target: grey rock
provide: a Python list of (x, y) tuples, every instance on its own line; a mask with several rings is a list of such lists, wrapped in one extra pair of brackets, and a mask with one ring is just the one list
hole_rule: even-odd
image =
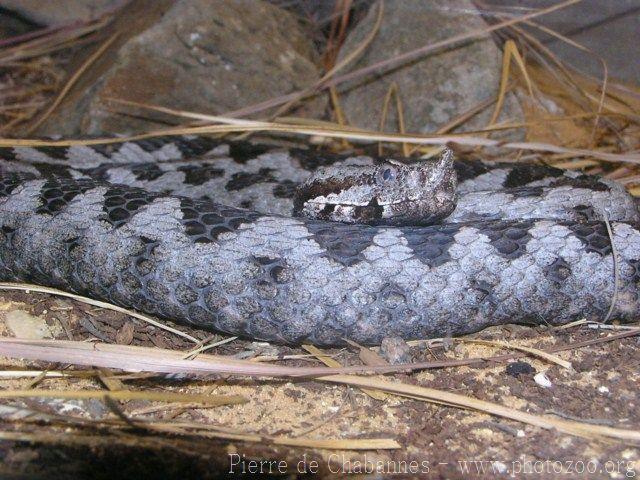
[[(603, 77), (603, 67), (596, 55), (600, 56), (607, 62), (610, 76), (636, 85), (640, 84), (640, 64), (638, 60), (638, 45), (640, 45), (640, 2), (636, 0), (584, 0), (578, 3), (534, 19), (534, 22), (541, 24), (565, 36), (591, 50), (594, 54), (587, 53), (572, 45), (542, 32), (535, 28), (522, 27), (541, 40), (562, 60), (599, 79)], [(548, 7), (556, 3), (552, 0), (521, 0), (516, 4), (511, 0), (491, 0), (488, 4), (492, 12), (503, 16), (520, 15), (534, 10)]]
[[(381, 116), (383, 100), (391, 84), (396, 83), (403, 101), (405, 122), (408, 131), (430, 133), (484, 101), (495, 97), (499, 86), (502, 53), (488, 34), (480, 39), (435, 52), (418, 60), (388, 71), (384, 75), (374, 74), (342, 84), (340, 100), (349, 122), (355, 126), (378, 130)], [(385, 3), (385, 10), (379, 31), (364, 53), (350, 68), (354, 70), (450, 37), (487, 26), (470, 0), (403, 0)], [(341, 50), (341, 59), (357, 48), (374, 28), (379, 7), (377, 3), (361, 23), (351, 32)], [(522, 121), (523, 113), (514, 95), (508, 95), (500, 120)], [(465, 123), (460, 130), (465, 131), (485, 127), (493, 111), (489, 108)], [(389, 110), (385, 131), (397, 131), (397, 117), (393, 108)]]
[[(170, 5), (165, 14), (152, 25), (124, 42), (105, 72), (83, 91), (78, 98), (61, 109), (39, 130), (39, 134), (76, 134), (131, 133), (167, 126), (161, 122), (126, 116), (114, 112), (112, 98), (202, 113), (220, 114), (307, 87), (319, 78), (314, 47), (292, 14), (266, 2), (251, 0), (178, 0)], [(325, 100), (317, 100), (304, 105), (297, 115), (318, 116), (324, 111)]]
[(412, 355), (410, 346), (400, 337), (387, 337), (382, 340), (380, 347), (380, 353), (391, 365), (411, 363), (413, 357)]
[(93, 19), (113, 10), (126, 3), (126, 0), (58, 0), (54, 1), (32, 0), (0, 0), (0, 7), (9, 10), (14, 11), (26, 19), (44, 25), (56, 26), (71, 23), (75, 21), (85, 21)]

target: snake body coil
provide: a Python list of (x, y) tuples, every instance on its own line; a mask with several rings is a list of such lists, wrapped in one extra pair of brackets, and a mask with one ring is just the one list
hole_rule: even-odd
[[(10, 148), (0, 150), (0, 280), (26, 281), (64, 289), (188, 324), (263, 340), (291, 343), (339, 344), (345, 338), (371, 345), (388, 336), (422, 338), (464, 334), (501, 323), (562, 323), (582, 318), (603, 319), (611, 308), (613, 319), (634, 320), (640, 312), (640, 231), (637, 208), (622, 187), (608, 180), (532, 165), (486, 165), (480, 162), (456, 162), (458, 197), (455, 211), (440, 224), (427, 226), (394, 226), (349, 224), (292, 216), (296, 188), (320, 167), (380, 163), (368, 157), (350, 158), (301, 150), (285, 150), (240, 143), (220, 144), (205, 138), (164, 138), (131, 143), (77, 147)], [(610, 234), (602, 216), (610, 220)]]

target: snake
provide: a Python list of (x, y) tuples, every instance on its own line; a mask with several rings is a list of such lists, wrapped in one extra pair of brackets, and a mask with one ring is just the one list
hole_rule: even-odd
[(173, 136), (131, 140), (0, 147), (0, 280), (45, 285), (104, 301), (190, 326), (257, 340), (288, 344), (340, 345), (347, 341), (374, 346), (387, 337), (419, 339), (464, 335), (502, 324), (561, 325), (578, 319), (631, 321), (640, 313), (640, 222), (637, 204), (621, 185), (610, 179), (534, 163), (457, 159), (447, 147), (425, 159), (334, 152), (312, 147), (287, 147), (193, 136)]

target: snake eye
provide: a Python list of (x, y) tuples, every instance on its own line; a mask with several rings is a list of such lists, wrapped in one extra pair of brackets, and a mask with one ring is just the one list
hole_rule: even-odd
[(381, 172), (380, 176), (383, 182), (389, 182), (395, 180), (397, 173), (395, 168), (391, 167), (387, 168), (386, 168)]

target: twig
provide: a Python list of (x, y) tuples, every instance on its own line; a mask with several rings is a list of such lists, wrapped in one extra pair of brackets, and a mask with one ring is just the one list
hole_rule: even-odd
[(382, 20), (384, 9), (384, 1), (382, 0), (379, 3), (377, 18), (372, 30), (360, 44), (342, 60), (334, 66), (313, 85), (297, 93), (294, 97), (290, 99), (275, 112), (271, 117), (272, 120), (285, 112), (294, 104), (299, 100), (313, 94), (317, 91), (323, 89), (323, 85), (333, 78), (338, 72), (342, 70), (363, 53), (367, 47), (373, 40), (380, 26)]
[(224, 405), (246, 403), (246, 399), (239, 395), (198, 395), (169, 392), (150, 392), (125, 390), (115, 391), (93, 390), (76, 390), (72, 391), (58, 390), (26, 389), (28, 390), (0, 390), (0, 398), (52, 398), (75, 399), (102, 399), (105, 397), (109, 397), (114, 400), (141, 400), (171, 402), (197, 402), (212, 405)]
[(278, 132), (295, 133), (311, 136), (321, 136), (333, 138), (343, 138), (367, 142), (374, 141), (409, 143), (421, 145), (445, 145), (449, 143), (479, 147), (498, 147), (516, 150), (525, 150), (566, 154), (578, 157), (591, 157), (610, 162), (623, 162), (640, 164), (640, 153), (615, 154), (602, 151), (567, 147), (541, 142), (504, 142), (487, 138), (473, 136), (469, 134), (447, 135), (397, 134), (333, 127), (281, 124), (283, 123), (250, 121), (240, 122), (234, 119), (235, 124), (213, 125), (169, 128), (128, 137), (49, 141), (32, 139), (0, 139), (0, 147), (31, 146), (56, 146), (112, 144), (170, 135), (190, 135), (241, 132)]
[(28, 284), (5, 282), (0, 282), (0, 290), (11, 290), (32, 291), (65, 297), (91, 305), (111, 310), (128, 315), (175, 334), (184, 338), (194, 343), (199, 343), (198, 339), (188, 334), (164, 324), (146, 315), (105, 302), (100, 301), (52, 288)]
[(51, 114), (55, 110), (84, 73), (114, 42), (119, 37), (119, 32), (116, 32), (107, 39), (80, 67), (70, 78), (58, 94), (53, 102), (36, 122), (35, 122), (27, 129), (26, 134), (29, 135), (39, 127)]
[[(338, 368), (318, 367), (293, 367), (264, 364), (225, 357), (203, 354), (191, 360), (182, 359), (183, 353), (171, 350), (133, 346), (58, 340), (34, 340), (0, 337), (0, 354), (10, 357), (83, 365), (116, 368), (123, 370), (155, 372), (159, 373), (204, 375), (219, 374), (246, 376), (265, 376), (298, 378), (337, 374), (378, 374), (483, 364), (487, 362), (497, 362), (526, 357), (525, 353), (513, 353), (490, 357), (481, 357), (381, 366), (358, 365)], [(640, 335), (640, 329), (634, 329), (607, 336), (564, 345), (549, 347), (544, 351), (551, 353), (570, 350)]]
[(602, 213), (603, 219), (605, 223), (610, 241), (612, 253), (614, 280), (614, 289), (610, 305), (607, 313), (602, 323), (608, 323), (616, 305), (619, 287), (619, 270), (616, 247), (612, 230), (606, 211), (603, 208)]

